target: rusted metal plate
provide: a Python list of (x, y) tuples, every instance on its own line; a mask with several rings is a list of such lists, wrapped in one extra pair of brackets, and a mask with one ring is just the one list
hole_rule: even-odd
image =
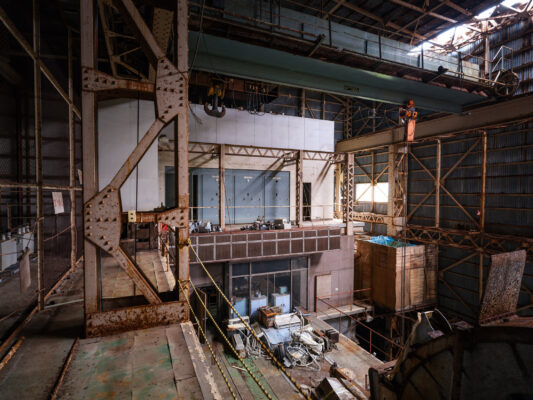
[(187, 99), (185, 95), (185, 81), (184, 74), (178, 72), (177, 68), (165, 56), (157, 61), (156, 88), (156, 101), (157, 117), (161, 120), (166, 123), (170, 121), (180, 113), (186, 112)]
[(121, 213), (120, 196), (118, 188), (108, 186), (97, 194), (84, 205), (84, 216), (85, 238), (92, 242), (96, 245), (109, 252), (117, 249), (119, 245), (121, 229), (121, 224), (120, 219)]
[(82, 73), (83, 89), (89, 91), (98, 91), (119, 90), (117, 89), (139, 92), (143, 92), (154, 93), (154, 84), (152, 83), (131, 80), (123, 79), (119, 79), (107, 74), (91, 68), (83, 68)]
[(525, 249), (513, 252), (503, 253), (491, 256), (491, 266), (485, 290), (485, 293), (481, 307), (479, 318), (480, 323), (485, 322), (510, 315), (515, 313), (521, 286), (522, 278), (525, 266), (526, 254)]
[(188, 208), (176, 208), (160, 213), (158, 213), (156, 217), (158, 222), (161, 222), (174, 227), (183, 228), (187, 228), (187, 220)]
[(94, 337), (105, 336), (138, 329), (144, 329), (157, 326), (185, 322), (189, 319), (187, 306), (185, 302), (178, 301), (152, 305), (146, 305), (113, 310), (89, 314), (86, 315), (86, 333), (87, 337)]

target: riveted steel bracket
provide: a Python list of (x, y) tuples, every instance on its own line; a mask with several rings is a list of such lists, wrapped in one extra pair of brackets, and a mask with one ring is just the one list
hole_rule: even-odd
[[(85, 204), (84, 209), (85, 238), (113, 256), (151, 304), (160, 304), (161, 300), (150, 282), (139, 268), (123, 250), (120, 246), (122, 208), (120, 198), (120, 188), (137, 165), (164, 126), (171, 121), (178, 115), (187, 112), (185, 95), (187, 82), (185, 78), (165, 56), (157, 60), (156, 83), (150, 87), (155, 90), (156, 104), (156, 119), (108, 185)], [(84, 90), (103, 91), (120, 89), (137, 90), (144, 90), (148, 88), (139, 86), (140, 82), (117, 79), (101, 72), (89, 69), (83, 69)], [(160, 213), (156, 213), (156, 221), (180, 228), (188, 227), (188, 216), (186, 208), (176, 208)]]
[(110, 75), (94, 69), (88, 68), (82, 68), (82, 80), (83, 90), (91, 91), (95, 92), (115, 90), (123, 90), (153, 93), (154, 91), (154, 84), (149, 82), (144, 82), (140, 81), (116, 78)]

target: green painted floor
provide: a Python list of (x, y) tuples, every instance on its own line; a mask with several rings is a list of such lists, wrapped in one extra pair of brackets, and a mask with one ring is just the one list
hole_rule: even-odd
[[(82, 340), (61, 387), (58, 398), (63, 399), (154, 399), (162, 400), (171, 399), (203, 399), (202, 394), (182, 332), (178, 325), (165, 327), (129, 332), (113, 336), (95, 339)], [(173, 333), (169, 335), (171, 328)]]

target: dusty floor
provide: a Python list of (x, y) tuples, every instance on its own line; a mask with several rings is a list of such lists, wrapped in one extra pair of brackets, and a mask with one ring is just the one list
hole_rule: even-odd
[[(130, 332), (119, 337), (110, 337), (99, 340), (91, 339), (82, 340), (59, 392), (59, 398), (72, 399), (116, 398), (159, 398), (163, 399), (198, 398), (198, 387), (190, 372), (190, 364), (183, 364), (183, 355), (187, 353), (187, 345), (173, 352), (164, 327)], [(22, 331), (23, 343), (13, 357), (0, 372), (0, 399), (48, 399), (57, 381), (69, 352), (76, 338), (83, 336), (83, 304), (80, 300), (83, 292), (83, 269), (78, 267), (47, 301), (47, 309), (35, 315)], [(266, 398), (263, 392), (243, 369), (239, 361), (224, 351), (223, 345), (209, 338), (224, 372), (237, 398), (249, 400)], [(355, 373), (357, 383), (364, 387), (369, 366), (378, 366), (381, 362), (342, 335), (338, 348), (327, 355), (330, 361), (351, 369)], [(248, 358), (245, 363), (254, 373), (273, 399), (298, 399), (300, 395), (287, 379), (269, 360)], [(160, 289), (169, 288), (158, 253), (146, 252), (137, 257), (153, 284)], [(288, 371), (299, 383), (314, 386), (329, 373), (329, 362), (322, 360), (322, 370), (316, 373), (305, 368), (293, 368)], [(110, 295), (132, 294), (134, 289), (131, 283), (113, 276), (113, 266), (108, 266), (104, 289)], [(223, 400), (232, 397), (206, 345), (202, 345), (206, 360)], [(23, 308), (33, 303), (31, 294), (14, 296), (10, 304), (0, 303), (0, 318), (18, 307)], [(18, 279), (3, 283), (6, 290), (18, 294)], [(7, 331), (17, 314), (0, 322), (0, 334)], [(314, 318), (313, 323), (319, 330), (329, 327), (324, 321)], [(181, 383), (173, 370), (177, 367), (182, 371)], [(79, 301), (66, 305), (56, 306), (69, 301)]]
[[(0, 399), (48, 399), (58, 377), (67, 356), (76, 338), (82, 334), (83, 318), (83, 310), (81, 302), (47, 309), (35, 315), (22, 331), (21, 335), (25, 338), (20, 347), (13, 357), (0, 372)], [(82, 288), (82, 269), (78, 268), (49, 299), (48, 303), (53, 302), (57, 304), (81, 298)]]
[[(20, 286), (20, 276), (18, 271), (10, 276), (5, 276), (0, 283), (0, 340), (5, 334), (17, 319), (21, 317), (25, 310), (32, 306), (36, 300), (37, 286), (37, 264), (34, 258), (30, 265), (31, 283), (30, 287), (21, 293)], [(68, 261), (63, 258), (47, 256), (45, 265), (44, 276), (45, 287), (50, 288), (57, 280), (68, 268)]]
[[(115, 261), (112, 257), (105, 255), (102, 258), (102, 268), (103, 280), (102, 293), (104, 299), (109, 298), (127, 297), (139, 294), (135, 289), (135, 285), (119, 265)], [(173, 288), (174, 282), (172, 273), (162, 263), (157, 250), (146, 250), (142, 251), (138, 251), (136, 255), (136, 262), (149, 280), (159, 293), (167, 292)]]

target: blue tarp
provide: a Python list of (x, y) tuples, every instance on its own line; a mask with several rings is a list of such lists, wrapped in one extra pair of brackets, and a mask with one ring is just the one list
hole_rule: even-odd
[(392, 238), (387, 236), (380, 235), (378, 236), (373, 237), (368, 241), (376, 244), (383, 245), (393, 247), (395, 247), (414, 246), (414, 244), (406, 243), (398, 241)]

